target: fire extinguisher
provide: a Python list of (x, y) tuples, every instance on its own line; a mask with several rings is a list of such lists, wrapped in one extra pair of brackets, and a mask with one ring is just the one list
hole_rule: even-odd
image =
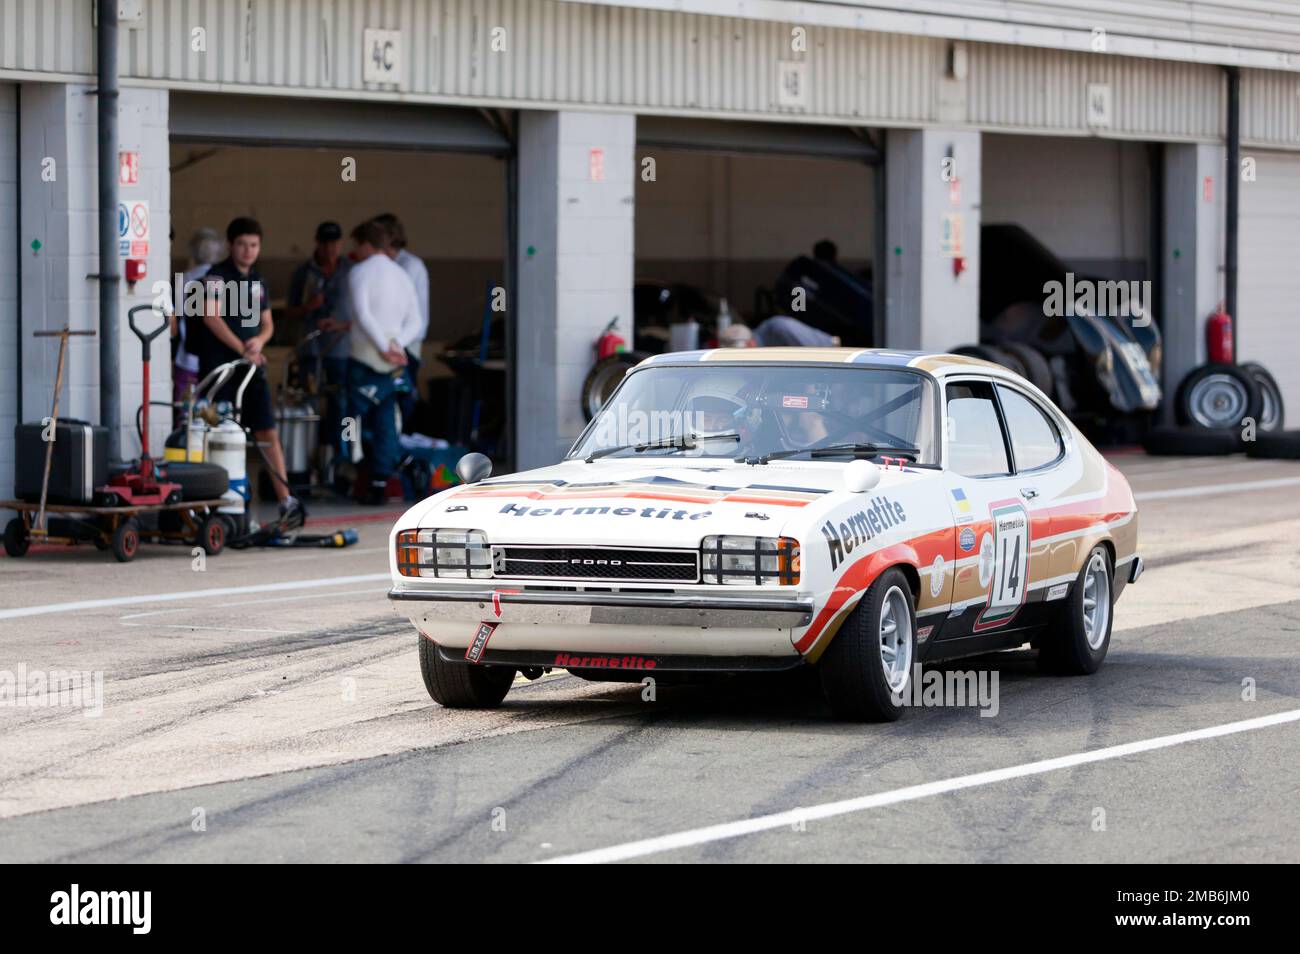
[(626, 350), (626, 341), (617, 331), (618, 317), (616, 316), (608, 323), (596, 344), (596, 350), (597, 360), (603, 360), (612, 355)]
[(1216, 311), (1206, 321), (1206, 340), (1208, 360), (1210, 363), (1229, 364), (1235, 363), (1234, 352), (1233, 321), (1231, 316), (1226, 313), (1221, 302)]

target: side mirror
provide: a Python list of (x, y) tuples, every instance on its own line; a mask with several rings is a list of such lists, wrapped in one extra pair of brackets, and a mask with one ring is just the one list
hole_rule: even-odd
[(490, 476), (492, 469), (492, 462), (487, 456), (476, 452), (472, 452), (465, 455), (460, 459), (455, 468), (457, 475), (463, 483), (468, 484), (476, 483)]

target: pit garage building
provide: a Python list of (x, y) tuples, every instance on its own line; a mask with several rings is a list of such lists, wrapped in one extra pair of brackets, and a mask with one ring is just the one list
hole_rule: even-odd
[[(384, 209), (401, 214), (431, 273), (434, 341), (447, 343), (477, 331), (489, 289), (504, 288), (509, 458), (516, 468), (553, 461), (584, 425), (577, 394), (601, 330), (614, 315), (630, 321), (634, 279), (646, 275), (710, 286), (743, 309), (778, 266), (825, 236), (837, 241), (843, 261), (874, 273), (879, 341), (893, 347), (943, 348), (977, 340), (981, 222), (1020, 223), (1079, 272), (1154, 282), (1164, 342), (1165, 393), (1205, 357), (1203, 323), (1225, 296), (1226, 178), (1240, 174), (1237, 285), (1238, 359), (1261, 359), (1278, 377), (1286, 403), (1300, 411), (1300, 351), (1294, 339), (1300, 272), (1289, 260), (1300, 218), (1300, 9), (1269, 1), (964, 0), (642, 0), (320, 0), (119, 0), (119, 149), (130, 157), (118, 192), (128, 211), (124, 256), (144, 261), (147, 279), (121, 288), (123, 316), (181, 263), (190, 230), (252, 212), (267, 224), (265, 267), (274, 287), (309, 250), (316, 220), (354, 221)], [(0, 7), (0, 496), (6, 495), (13, 468), (13, 424), (48, 414), (57, 353), (35, 330), (97, 327), (96, 17), (92, 0), (6, 0)], [(89, 337), (72, 342), (62, 413), (99, 420), (98, 343)], [(140, 382), (137, 344), (121, 321), (121, 452), (135, 453)], [(1239, 78), (1241, 170), (1227, 169), (1229, 77)], [(166, 360), (155, 364), (153, 399), (170, 399)]]

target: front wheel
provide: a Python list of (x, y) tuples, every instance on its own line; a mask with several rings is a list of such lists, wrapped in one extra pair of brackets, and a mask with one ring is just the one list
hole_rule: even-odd
[(1113, 572), (1109, 551), (1099, 544), (1090, 552), (1052, 629), (1042, 637), (1039, 652), (1039, 666), (1046, 671), (1064, 675), (1085, 675), (1097, 672), (1107, 654), (1112, 628), (1114, 599)]
[(891, 569), (882, 574), (872, 585), (836, 635), (818, 665), (823, 693), (836, 719), (847, 721), (895, 721), (903, 711), (896, 699), (907, 691), (912, 677), (912, 666), (916, 653), (916, 629), (913, 597), (908, 580), (901, 570)]
[(420, 663), (425, 686), (431, 698), (444, 707), (453, 708), (487, 709), (499, 706), (513, 684), (515, 673), (514, 668), (444, 661), (434, 641), (418, 634)]

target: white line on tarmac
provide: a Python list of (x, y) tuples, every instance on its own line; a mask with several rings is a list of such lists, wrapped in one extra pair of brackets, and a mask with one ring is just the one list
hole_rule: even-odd
[[(233, 607), (320, 599), (320, 595), (314, 594), (301, 596), (285, 597), (257, 600), (247, 600), (223, 603), (223, 609)], [(166, 609), (121, 615), (119, 619), (123, 621), (168, 614), (194, 611), (205, 607), (184, 606)], [(361, 590), (349, 590), (328, 594), (332, 597), (386, 593), (387, 588), (373, 588)]]
[(388, 572), (275, 583), (260, 584), (138, 595), (31, 606), (0, 610), (0, 620), (125, 605), (135, 605), (191, 599), (206, 599), (246, 593), (272, 592), (322, 588), (339, 585), (390, 580)]
[(710, 826), (545, 860), (539, 863), (604, 863), (626, 860), (718, 841), (948, 793), (1175, 746), (1300, 721), (1300, 708), (1262, 717), (1088, 751), (1051, 759), (912, 786), (896, 790)]
[(1282, 487), (1300, 485), (1300, 476), (1253, 481), (1235, 482), (1141, 492), (1133, 494), (1136, 501), (1204, 496), (1221, 493), (1228, 493), (1272, 489)]

